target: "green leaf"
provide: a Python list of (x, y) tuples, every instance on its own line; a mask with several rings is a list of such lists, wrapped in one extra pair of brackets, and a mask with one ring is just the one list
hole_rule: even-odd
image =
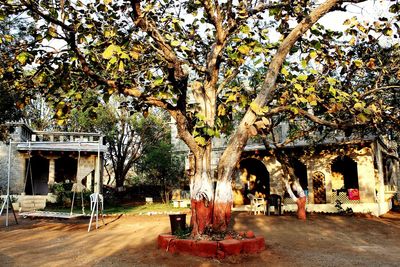
[(160, 86), (163, 82), (163, 77), (157, 77), (153, 83), (154, 86)]
[(23, 53), (18, 54), (16, 58), (22, 65), (25, 65), (26, 61), (28, 58), (30, 54), (26, 52), (21, 52)]
[(204, 146), (206, 145), (206, 141), (204, 137), (198, 136), (196, 137), (195, 138), (195, 142), (199, 145)]
[(171, 46), (176, 47), (180, 45), (180, 42), (178, 40), (174, 40), (171, 42)]

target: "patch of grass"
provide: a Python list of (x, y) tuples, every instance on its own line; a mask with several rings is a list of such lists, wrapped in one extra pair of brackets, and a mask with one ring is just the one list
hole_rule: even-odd
[(174, 208), (172, 204), (154, 203), (152, 204), (145, 204), (127, 205), (111, 207), (105, 208), (104, 213), (107, 214), (129, 214), (134, 215), (152, 212), (160, 213), (175, 212), (186, 212), (190, 210), (189, 208)]
[[(157, 213), (180, 212), (189, 212), (191, 208), (176, 208), (171, 204), (156, 203), (150, 204), (143, 204), (133, 203), (131, 204), (127, 204), (115, 206), (109, 206), (105, 205), (104, 214), (125, 214), (134, 215), (145, 214), (151, 212)], [(66, 207), (47, 206), (45, 210), (49, 211), (66, 212), (70, 212), (70, 208)], [(74, 207), (73, 214), (79, 214), (83, 212), (80, 206)], [(85, 213), (88, 214), (90, 213), (90, 207), (88, 204), (85, 208)]]

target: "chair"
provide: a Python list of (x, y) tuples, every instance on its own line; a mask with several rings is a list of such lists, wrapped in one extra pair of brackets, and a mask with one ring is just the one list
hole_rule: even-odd
[(282, 199), (283, 198), (279, 195), (275, 194), (270, 194), (272, 195), (267, 196), (267, 215), (270, 215), (270, 207), (273, 206), (274, 208), (274, 213), (275, 215), (277, 210), (278, 211), (278, 215), (281, 215)]
[(102, 212), (104, 209), (104, 202), (103, 195), (98, 193), (92, 193), (90, 196), (90, 210), (92, 210), (96, 208), (96, 203), (97, 201), (100, 205), (100, 208)]
[(266, 211), (266, 207), (265, 202), (263, 198), (258, 198), (254, 196), (255, 195), (249, 193), (247, 196), (250, 200), (251, 208), (251, 212), (255, 213), (254, 214), (254, 215), (258, 214), (262, 211), (265, 216)]

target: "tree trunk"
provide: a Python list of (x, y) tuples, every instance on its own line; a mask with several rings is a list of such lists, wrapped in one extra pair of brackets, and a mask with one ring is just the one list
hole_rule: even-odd
[(191, 202), (191, 210), (192, 214), (191, 218), (192, 234), (194, 236), (203, 234), (212, 225), (213, 197), (213, 191), (211, 175), (211, 144), (199, 153), (195, 153), (194, 158), (195, 159), (194, 168), (195, 172), (190, 182)]
[(225, 179), (223, 180), (219, 180), (216, 187), (215, 194), (214, 206), (213, 215), (213, 230), (218, 232), (219, 231), (226, 231), (229, 225), (231, 217), (231, 210), (233, 202), (232, 192), (231, 179)]
[(232, 184), (232, 177), (238, 162), (239, 162), (242, 151), (247, 141), (248, 137), (246, 127), (242, 126), (246, 123), (242, 121), (241, 125), (236, 133), (235, 138), (232, 138), (220, 159), (218, 166), (218, 180), (215, 195), (213, 219), (213, 227), (215, 231), (225, 231), (229, 226), (233, 201)]
[[(277, 150), (275, 154), (277, 158), (277, 159), (281, 164), (284, 175), (285, 176), (292, 180), (292, 184), (298, 195), (297, 197), (295, 196), (289, 183), (289, 180), (285, 180), (285, 182), (286, 188), (291, 198), (296, 202), (297, 206), (297, 214), (298, 218), (302, 220), (306, 220), (306, 197), (304, 191), (301, 186), (295, 174), (294, 169), (291, 164), (287, 155), (282, 152)], [(284, 176), (283, 179), (285, 179)]]

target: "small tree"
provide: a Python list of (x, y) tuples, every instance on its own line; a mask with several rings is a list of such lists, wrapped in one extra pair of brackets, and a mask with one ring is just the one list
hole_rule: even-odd
[(145, 177), (146, 181), (152, 184), (161, 185), (163, 191), (161, 195), (164, 202), (169, 203), (169, 197), (173, 189), (179, 188), (181, 184), (186, 182), (185, 178), (183, 165), (184, 159), (176, 155), (173, 155), (171, 151), (170, 136), (171, 135), (167, 134), (166, 135), (144, 151), (142, 156), (135, 165), (137, 173)]

